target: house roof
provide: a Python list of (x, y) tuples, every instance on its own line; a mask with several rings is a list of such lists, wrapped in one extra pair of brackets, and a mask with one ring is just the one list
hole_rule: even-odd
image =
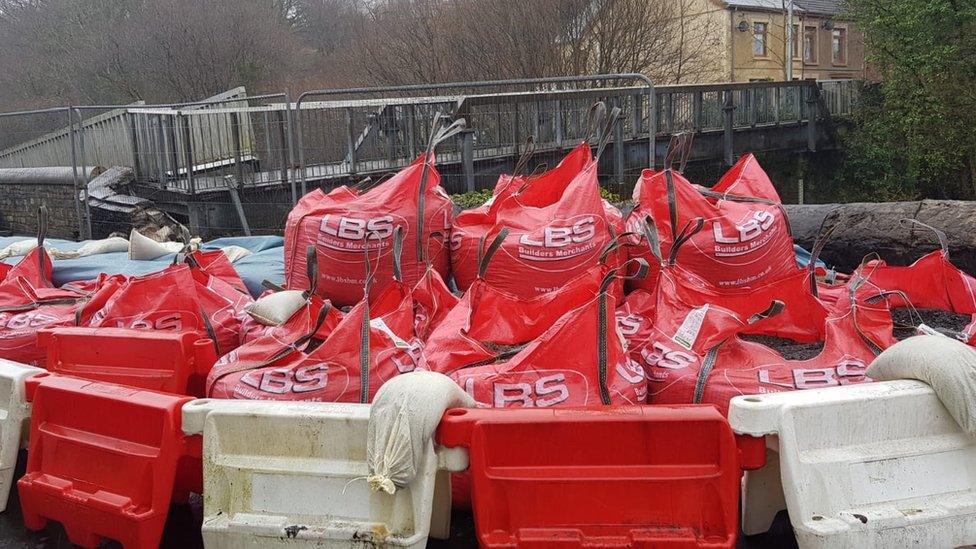
[[(823, 15), (837, 15), (843, 11), (843, 5), (845, 0), (795, 0), (795, 4), (794, 8), (797, 13), (807, 13)], [(763, 10), (782, 11), (784, 7), (784, 0), (724, 0), (725, 7)]]
[(824, 15), (837, 15), (843, 12), (845, 0), (798, 0), (798, 3), (804, 8), (805, 12), (810, 13)]
[[(781, 11), (783, 8), (783, 0), (725, 0), (724, 4), (728, 7), (751, 9), (770, 10)], [(801, 8), (798, 4), (795, 8)]]

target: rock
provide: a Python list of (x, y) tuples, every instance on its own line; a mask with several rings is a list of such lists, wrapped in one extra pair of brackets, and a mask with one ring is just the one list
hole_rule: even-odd
[(902, 220), (913, 219), (944, 231), (948, 237), (951, 262), (968, 273), (976, 273), (976, 202), (941, 200), (926, 200), (918, 202), (864, 203), (809, 205), (784, 205), (790, 220), (795, 242), (809, 250), (819, 234), (822, 222), (826, 219), (825, 227), (836, 223), (837, 227), (822, 254), (821, 258), (847, 273), (857, 267), (863, 257), (873, 252), (892, 265), (907, 265), (939, 247), (938, 240), (931, 230)]

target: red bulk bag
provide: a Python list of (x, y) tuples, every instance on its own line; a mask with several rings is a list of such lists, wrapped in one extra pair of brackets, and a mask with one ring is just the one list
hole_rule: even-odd
[[(426, 270), (426, 256), (430, 256), (435, 267), (443, 278), (450, 267), (445, 242), (452, 227), (453, 203), (440, 186), (440, 176), (435, 167), (434, 149), (438, 143), (458, 133), (464, 126), (463, 118), (431, 134), (428, 150), (396, 175), (365, 193), (346, 186), (339, 187), (326, 194), (317, 189), (304, 196), (289, 214), (285, 230), (285, 284), (291, 289), (307, 289), (312, 286), (307, 276), (305, 251), (313, 245), (318, 253), (318, 294), (340, 307), (354, 305), (362, 300), (365, 281), (363, 265), (364, 250), (383, 257), (391, 252), (395, 228), (399, 228), (414, 243), (406, 249), (402, 259), (404, 283), (411, 287), (417, 283)], [(375, 283), (377, 292), (393, 280), (392, 262), (386, 261), (375, 275)]]
[[(220, 355), (241, 345), (246, 321), (245, 307), (253, 301), (248, 293), (242, 293), (224, 279), (209, 274), (196, 259), (198, 252), (186, 255), (187, 264), (174, 264), (161, 271), (143, 276), (130, 278), (107, 301), (102, 309), (94, 314), (89, 325), (93, 327), (106, 326), (153, 330), (196, 331), (213, 339)], [(212, 256), (203, 255), (204, 264), (211, 260)]]
[(465, 368), (456, 371), (450, 376), (481, 405), (493, 407), (532, 407), (636, 404), (645, 402), (647, 395), (645, 375), (639, 365), (628, 357), (625, 341), (619, 335), (614, 322), (613, 310), (615, 299), (609, 291), (618, 272), (614, 269), (604, 277), (596, 296), (580, 307), (566, 313), (540, 336), (505, 362)]
[[(710, 191), (693, 185), (679, 173), (669, 168), (661, 172), (645, 170), (639, 183), (638, 204), (628, 217), (627, 228), (636, 233), (648, 218), (653, 219), (663, 256), (667, 258), (681, 229), (698, 217), (704, 220), (704, 230), (693, 235), (677, 256), (677, 263), (714, 286), (721, 288), (736, 288), (753, 286), (794, 273), (798, 270), (789, 222), (773, 185), (752, 154), (743, 156)], [(631, 257), (641, 257), (651, 260), (646, 242), (631, 251)], [(634, 287), (653, 289), (656, 278), (653, 272), (649, 278), (633, 283)]]
[(444, 320), (447, 316), (459, 303), (459, 298), (450, 291), (440, 274), (429, 264), (427, 269), (412, 292), (415, 312), (415, 332), (422, 341), (426, 341), (433, 332)]
[(766, 311), (746, 320), (732, 312), (715, 307), (709, 308), (701, 325), (701, 335), (691, 348), (686, 348), (674, 339), (657, 341), (645, 356), (645, 364), (650, 380), (650, 402), (655, 404), (706, 403), (717, 405), (723, 413), (727, 413), (729, 400), (735, 396), (827, 387), (869, 381), (864, 375), (866, 368), (878, 353), (894, 343), (888, 293), (868, 297), (864, 294), (857, 294), (855, 281), (847, 295), (840, 298), (824, 323), (824, 347), (818, 355), (807, 360), (788, 360), (771, 348), (761, 344), (742, 340), (737, 335), (748, 331), (762, 332), (762, 323), (775, 320), (775, 314), (782, 309), (782, 302), (776, 302)]
[(39, 224), (38, 245), (15, 265), (6, 270), (6, 274), (0, 283), (0, 358), (22, 363), (45, 366), (45, 350), (37, 346), (37, 333), (41, 328), (74, 325), (86, 301), (92, 297), (96, 285), (89, 285), (84, 287), (59, 289), (52, 287), (52, 262), (44, 246), (46, 230), (46, 208), (42, 206), (38, 213)]
[[(915, 220), (904, 220), (934, 231), (940, 243), (940, 249), (925, 255), (909, 266), (892, 266), (880, 259), (865, 262), (857, 271), (857, 275), (866, 280), (861, 289), (875, 293), (884, 292), (897, 292), (894, 306), (909, 306), (925, 309), (937, 309), (955, 313), (973, 315), (973, 321), (956, 337), (976, 347), (976, 278), (958, 269), (949, 260), (948, 240), (944, 232)], [(904, 299), (897, 298), (904, 295)]]
[[(597, 295), (602, 278), (607, 274), (608, 268), (601, 264), (594, 265), (569, 281), (557, 291), (539, 294), (528, 298), (509, 293), (488, 282), (485, 275), (493, 264), (496, 253), (509, 233), (504, 228), (481, 255), (477, 278), (455, 307), (448, 312), (443, 321), (431, 334), (426, 343), (422, 360), (424, 368), (449, 375), (459, 369), (494, 362), (510, 356), (520, 348), (539, 337), (566, 313), (587, 303)], [(610, 291), (616, 291), (620, 288), (615, 285)]]
[(568, 154), (556, 168), (537, 176), (525, 178), (518, 189), (512, 181), (500, 182), (506, 189), (497, 190), (491, 204), (460, 216), (452, 234), (452, 265), (454, 276), (459, 288), (466, 289), (476, 280), (478, 269), (477, 248), (485, 235), (507, 228), (512, 237), (504, 243), (486, 280), (495, 287), (512, 295), (528, 298), (557, 289), (599, 260), (601, 252), (624, 229), (620, 212), (601, 198), (597, 172), (599, 160), (620, 110), (615, 108), (607, 119), (595, 156), (591, 152), (589, 142), (585, 141)]
[[(443, 315), (438, 298), (427, 300), (434, 292), (429, 291), (443, 281), (428, 278), (438, 275), (431, 269), (419, 285), (423, 298), (415, 299), (412, 290), (400, 280), (401, 272), (396, 260), (400, 257), (401, 233), (396, 230), (392, 251), (394, 280), (377, 293), (371, 292), (372, 270), (367, 274), (366, 299), (354, 307), (336, 322), (329, 318), (334, 312), (321, 313), (331, 305), (316, 306), (315, 302), (289, 319), (279, 332), (258, 339), (242, 347), (238, 352), (221, 359), (211, 372), (207, 384), (207, 395), (216, 398), (227, 398), (322, 401), (327, 402), (369, 402), (383, 383), (396, 375), (416, 370), (423, 344), (416, 334), (419, 316), (423, 316), (422, 326), (426, 328)], [(314, 316), (320, 320), (307, 333), (308, 320)], [(422, 315), (418, 315), (417, 301), (425, 301)], [(317, 306), (320, 312), (312, 313)]]

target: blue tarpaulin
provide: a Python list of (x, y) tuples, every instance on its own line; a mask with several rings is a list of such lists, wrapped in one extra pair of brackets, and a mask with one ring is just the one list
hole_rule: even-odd
[[(213, 240), (203, 244), (203, 249), (214, 249), (234, 245), (248, 249), (253, 253), (233, 264), (252, 294), (256, 296), (262, 292), (262, 280), (268, 280), (280, 285), (284, 284), (283, 238), (278, 236), (256, 236), (252, 237), (230, 237)], [(173, 261), (173, 254), (152, 261), (140, 261), (130, 260), (127, 253), (109, 253), (80, 258), (54, 261), (54, 283), (59, 286), (65, 283), (96, 278), (100, 273), (138, 276), (161, 270)], [(46, 239), (44, 245), (66, 251), (76, 250), (85, 243), (56, 239)], [(794, 245), (798, 264), (802, 267), (808, 266), (811, 256), (810, 252), (799, 246)], [(24, 240), (29, 237), (0, 237), (0, 250), (14, 242)], [(7, 258), (6, 263), (16, 263), (21, 257)], [(817, 265), (826, 268), (824, 262), (818, 260)]]
[[(203, 244), (203, 249), (214, 249), (234, 245), (249, 249), (252, 254), (237, 261), (234, 266), (252, 294), (256, 296), (262, 292), (261, 282), (266, 279), (277, 284), (284, 284), (283, 238), (278, 236), (256, 236), (220, 238)], [(140, 261), (130, 260), (125, 252), (94, 255), (75, 259), (54, 260), (54, 283), (59, 286), (69, 282), (93, 279), (101, 273), (134, 276), (142, 275), (161, 270), (173, 262), (175, 253), (150, 261)], [(56, 239), (45, 239), (45, 246), (65, 251), (72, 251), (80, 247), (85, 243)], [(30, 237), (0, 237), (0, 249)], [(22, 257), (6, 258), (6, 263), (17, 263)]]

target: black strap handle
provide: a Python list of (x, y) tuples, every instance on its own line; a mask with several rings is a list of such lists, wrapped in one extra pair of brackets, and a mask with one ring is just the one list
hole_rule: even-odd
[(657, 259), (659, 263), (663, 263), (664, 261), (661, 249), (660, 238), (653, 220), (650, 216), (645, 216), (642, 227), (643, 238), (647, 241), (651, 254)]
[(432, 168), (433, 152), (438, 144), (464, 130), (467, 122), (462, 118), (457, 119), (447, 126), (442, 126), (442, 114), (439, 110), (433, 119), (430, 136), (425, 154), (418, 190), (418, 195), (417, 199), (418, 207), (417, 232), (415, 247), (416, 257), (422, 257), (424, 242), (424, 230), (426, 203), (426, 189), (430, 171)]
[(747, 320), (747, 324), (751, 325), (779, 314), (785, 309), (785, 302), (778, 300), (773, 300), (765, 310), (751, 315)]
[(494, 238), (489, 246), (485, 249), (485, 243), (487, 235), (483, 236), (479, 241), (478, 256), (478, 278), (482, 279), (485, 277), (487, 270), (492, 258), (509, 234), (509, 229), (504, 226)]
[(315, 294), (318, 282), (318, 268), (317, 251), (314, 245), (309, 245), (306, 250), (306, 275), (309, 281), (309, 286), (308, 291), (304, 292), (306, 299), (311, 295)]
[(521, 174), (528, 164), (535, 152), (535, 142), (534, 137), (530, 135), (525, 140), (523, 151), (515, 165), (511, 177), (513, 180)]
[(404, 237), (402, 227), (398, 226), (394, 228), (392, 251), (393, 273), (394, 279), (401, 282), (403, 281), (401, 262), (403, 243)]
[(822, 251), (840, 224), (836, 222), (826, 229), (824, 229), (824, 225), (827, 221), (829, 216), (824, 218), (821, 224), (820, 233), (811, 250), (811, 255), (809, 263), (807, 267), (808, 271), (810, 290), (813, 296), (818, 297), (819, 293), (816, 277), (816, 265)]
[(607, 119), (602, 131), (596, 152), (594, 156), (594, 161), (599, 161), (609, 141), (612, 136), (612, 132), (614, 127), (620, 119), (622, 110), (618, 107), (613, 107), (607, 116)]
[(702, 230), (704, 224), (704, 220), (701, 216), (688, 221), (676, 237), (672, 243), (668, 261), (668, 265), (675, 265), (678, 253), (681, 246)]
[(914, 219), (906, 219), (908, 218), (899, 220), (903, 223), (912, 224), (928, 229), (933, 232), (938, 239), (942, 251), (948, 258), (949, 248), (948, 239), (946, 233), (943, 231), (925, 223)]
[[(611, 404), (611, 398), (608, 383), (608, 335), (610, 318), (608, 312), (608, 291), (616, 278), (630, 279), (637, 279), (645, 277), (649, 269), (648, 263), (640, 258), (634, 258), (609, 271), (602, 280), (597, 298), (599, 310), (598, 315), (597, 339), (599, 388), (602, 402), (605, 406)], [(621, 272), (625, 273), (632, 262), (638, 265), (637, 271), (633, 275), (619, 274)]]
[(672, 136), (665, 159), (664, 166), (664, 170), (672, 170), (674, 165), (675, 160), (678, 160), (678, 172), (683, 174), (688, 160), (690, 156), (694, 139), (694, 134), (690, 132), (680, 132)]
[(263, 279), (261, 283), (262, 287), (275, 293), (281, 292), (282, 291), (286, 291), (284, 287), (273, 282), (267, 279)]
[(630, 232), (623, 232), (619, 234), (613, 234), (613, 230), (611, 226), (611, 233), (612, 237), (608, 243), (602, 248), (599, 258), (599, 263), (605, 263), (611, 254), (626, 245), (626, 240), (632, 237), (639, 237), (638, 233)]
[(602, 137), (600, 132), (604, 125), (607, 113), (607, 108), (605, 103), (601, 101), (597, 101), (590, 106), (587, 115), (587, 119), (588, 132), (583, 142), (588, 142), (593, 139)]
[[(41, 204), (37, 210), (37, 218), (38, 222), (37, 235), (37, 247), (43, 250), (44, 248), (44, 241), (47, 235), (49, 222), (48, 209), (46, 204)], [(39, 272), (43, 274), (45, 271), (46, 262), (48, 257), (46, 253), (39, 253), (38, 258)]]

